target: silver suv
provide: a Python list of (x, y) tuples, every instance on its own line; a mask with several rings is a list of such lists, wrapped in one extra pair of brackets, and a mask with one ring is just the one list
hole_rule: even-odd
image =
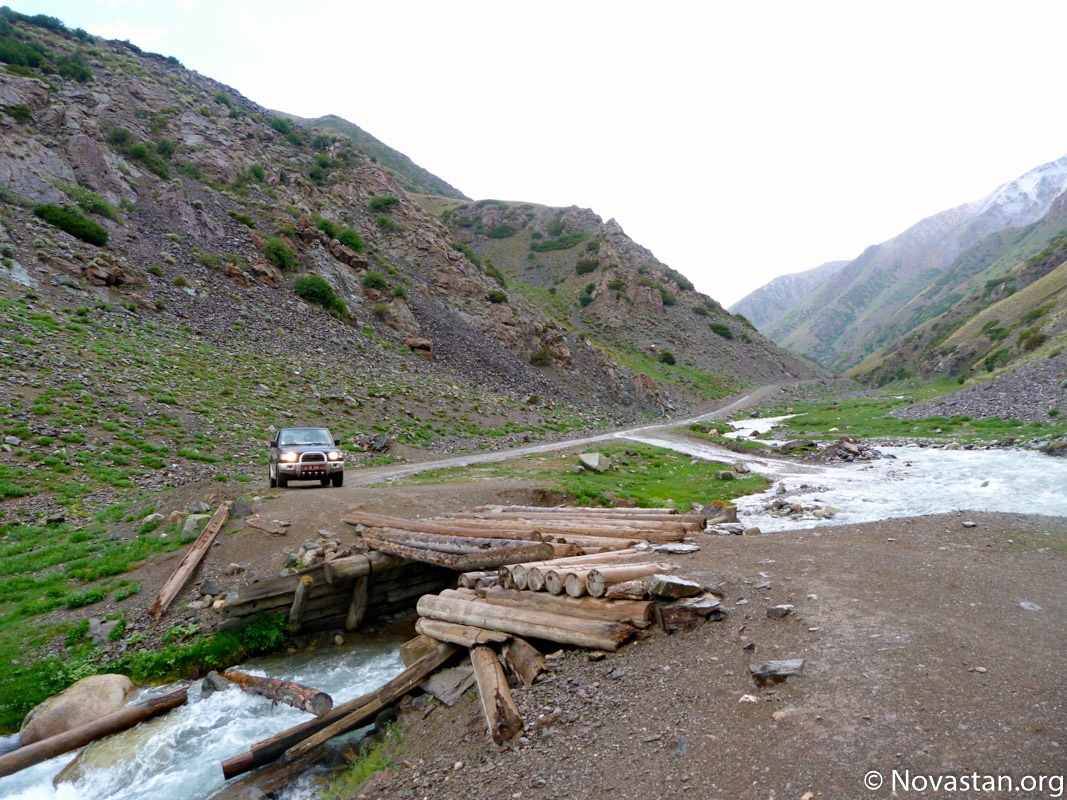
[(344, 470), (343, 454), (339, 448), (340, 440), (333, 438), (328, 429), (319, 427), (294, 427), (280, 429), (270, 442), (269, 463), (269, 479), (271, 488), (279, 487), (286, 488), (290, 480), (319, 480), (322, 487), (331, 483), (335, 487), (343, 486)]

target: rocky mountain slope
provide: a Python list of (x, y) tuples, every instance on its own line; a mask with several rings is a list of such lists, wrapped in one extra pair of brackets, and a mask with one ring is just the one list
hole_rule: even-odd
[(765, 330), (846, 266), (849, 261), (832, 261), (806, 271), (779, 276), (740, 300), (728, 309), (733, 313), (745, 316), (758, 330)]
[[(690, 283), (591, 211), (413, 196), (348, 136), (303, 128), (170, 59), (66, 29), (57, 19), (0, 14), (0, 172), (0, 308), (4, 373), (0, 489), (15, 517), (55, 507), (106, 505), (118, 491), (164, 488), (197, 479), (265, 481), (265, 442), (272, 427), (305, 420), (328, 424), (357, 459), (418, 457), (418, 450), (470, 449), (606, 426), (694, 407), (747, 384), (811, 376), (812, 370), (694, 291)], [(394, 443), (386, 454), (360, 451), (382, 439)]]
[[(872, 246), (765, 331), (774, 340), (835, 369), (847, 371), (912, 328), (917, 314), (924, 319), (942, 312), (961, 298), (960, 286), (952, 284), (952, 265), (989, 237), (1011, 229), (1031, 225), (1042, 219), (1067, 187), (1067, 157), (1039, 167), (1001, 187), (984, 199), (930, 216), (888, 242)], [(933, 308), (927, 306), (924, 294), (931, 286), (950, 287)]]

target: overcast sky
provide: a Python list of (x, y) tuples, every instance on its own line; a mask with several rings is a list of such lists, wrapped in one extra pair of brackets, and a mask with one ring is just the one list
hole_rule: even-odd
[(979, 198), (1032, 168), (1067, 154), (1067, 108), (1063, 101), (1063, 33), (1067, 28), (1067, 3), (1016, 1), (764, 2), (541, 0), (536, 2), (405, 0), (7, 0), (17, 12), (50, 14), (74, 27), (178, 58), (185, 66), (233, 87), (260, 105), (306, 117), (335, 114), (349, 120), (470, 196), (590, 208), (606, 219), (614, 217), (630, 236), (726, 306), (778, 275), (808, 269), (830, 260), (849, 259), (933, 213)]

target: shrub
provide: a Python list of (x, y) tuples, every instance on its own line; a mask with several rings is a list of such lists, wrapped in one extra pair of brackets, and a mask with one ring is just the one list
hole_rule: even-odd
[(517, 233), (518, 229), (505, 223), (501, 223), (494, 226), (487, 231), (488, 238), (497, 239), (509, 238)]
[(106, 135), (105, 140), (110, 146), (117, 147), (121, 147), (127, 145), (131, 141), (132, 135), (129, 130), (121, 127), (110, 129)]
[(228, 213), (234, 220), (250, 228), (255, 228), (255, 222), (249, 215), (232, 210), (231, 209)]
[(586, 307), (594, 301), (593, 295), (588, 293), (584, 293), (579, 296), (579, 302), (581, 307), (584, 308)]
[(540, 241), (531, 241), (531, 250), (538, 252), (543, 252), (569, 249), (574, 247), (589, 237), (588, 231), (579, 231), (548, 240)]
[(398, 285), (393, 288), (391, 293), (393, 297), (402, 299), (407, 302), (408, 296), (407, 291), (405, 287)]
[(388, 282), (385, 276), (378, 272), (368, 271), (364, 277), (363, 282), (364, 288), (373, 290), (382, 291), (388, 290)]
[(507, 303), (507, 296), (503, 291), (497, 290), (490, 290), (487, 294), (487, 298), (492, 304)]
[(661, 296), (662, 302), (664, 306), (673, 306), (676, 302), (675, 296), (664, 288), (660, 287), (659, 289)]
[(382, 230), (389, 231), (394, 231), (399, 229), (398, 225), (393, 220), (388, 214), (379, 214), (376, 218), (376, 223)]
[(339, 235), (340, 229), (338, 225), (331, 220), (319, 217), (316, 217), (314, 221), (316, 228), (332, 239), (337, 239)]
[(1020, 335), (1020, 345), (1025, 352), (1033, 351), (1047, 340), (1047, 335), (1039, 331), (1032, 332), (1026, 332), (1025, 336)]
[(172, 142), (166, 139), (161, 139), (156, 142), (156, 151), (162, 156), (169, 159), (172, 156), (176, 149), (176, 145)]
[(294, 283), (294, 291), (303, 299), (321, 306), (329, 311), (341, 314), (347, 314), (347, 308), (344, 302), (336, 293), (330, 284), (323, 278), (316, 274), (305, 274), (297, 277)]
[(399, 198), (391, 195), (376, 195), (370, 200), (369, 207), (372, 212), (377, 213), (388, 213), (400, 203)]
[(292, 131), (292, 124), (288, 119), (280, 118), (276, 118), (271, 121), (271, 128), (284, 136)]
[(491, 264), (486, 264), (486, 274), (493, 279), (502, 287), (506, 288), (507, 283), (504, 275), (498, 268)]
[(590, 273), (596, 270), (599, 266), (599, 260), (594, 258), (595, 259), (580, 259), (576, 262), (575, 267), (576, 274), (581, 275)]
[(249, 171), (253, 178), (258, 182), (264, 182), (266, 178), (265, 170), (261, 165), (256, 164), (251, 167)]
[(363, 252), (365, 245), (359, 233), (349, 228), (345, 228), (340, 231), (336, 237), (341, 243), (356, 252)]
[(298, 264), (296, 256), (292, 249), (279, 237), (272, 237), (264, 244), (264, 255), (269, 262), (280, 269), (285, 270), (295, 269)]
[(658, 359), (661, 362), (668, 365), (672, 365), (676, 364), (676, 359), (672, 352), (667, 350), (664, 350), (660, 352)]
[(612, 291), (620, 291), (625, 289), (626, 285), (625, 281), (619, 278), (616, 278), (609, 282), (607, 288)]
[(724, 338), (729, 339), (733, 339), (733, 334), (730, 328), (723, 323), (714, 321), (709, 323), (709, 328), (715, 333)]
[(551, 354), (545, 347), (541, 347), (530, 357), (530, 364), (534, 366), (546, 366), (552, 363), (553, 359)]
[(4, 106), (4, 111), (14, 119), (18, 123), (23, 124), (27, 122), (31, 119), (31, 110), (29, 106), (21, 104)]
[(34, 214), (45, 221), (88, 243), (100, 246), (106, 245), (108, 240), (108, 230), (101, 225), (85, 217), (74, 208), (52, 204), (42, 204), (34, 207)]
[(707, 308), (703, 305), (694, 306), (691, 310), (695, 314), (705, 317), (707, 316), (709, 312)]

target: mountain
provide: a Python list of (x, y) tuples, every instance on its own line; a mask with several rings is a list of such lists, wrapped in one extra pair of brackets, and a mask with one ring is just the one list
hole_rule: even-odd
[(971, 249), (961, 254), (939, 279), (924, 290), (905, 316), (908, 331), (855, 367), (854, 373), (878, 384), (912, 377), (972, 379), (1018, 372), (1030, 376), (1017, 390), (1028, 395), (1035, 391), (1037, 376), (1054, 387), (1063, 381), (1062, 351), (1067, 344), (1067, 192), (1055, 200), (1043, 218), (1028, 226), (1004, 229), (981, 239)]
[(11, 502), (11, 516), (42, 514), (54, 506), (107, 507), (122, 492), (165, 489), (198, 480), (265, 482), (265, 445), (271, 429), (302, 422), (327, 424), (343, 440), (353, 463), (442, 451), (488, 448), (625, 423), (698, 407), (750, 384), (811, 377), (813, 370), (694, 289), (691, 283), (591, 210), (537, 206), (407, 192), (411, 180), (369, 156), (349, 135), (299, 126), (172, 59), (68, 29), (57, 19), (0, 12), (0, 214), (0, 338), (7, 402), (0, 414), (4, 437), (0, 493)]
[(847, 265), (849, 261), (831, 261), (806, 271), (779, 276), (752, 292), (730, 307), (731, 312), (745, 317), (759, 330), (764, 330), (783, 316), (799, 303)]
[(950, 293), (940, 298), (938, 308), (925, 307), (924, 291), (943, 280), (947, 269), (986, 238), (1009, 229), (1031, 225), (1044, 217), (1057, 197), (1067, 188), (1067, 156), (1039, 167), (1001, 187), (983, 199), (928, 217), (889, 241), (870, 247), (778, 320), (768, 325), (765, 332), (778, 343), (804, 354), (837, 371), (848, 370), (911, 329), (917, 319), (936, 315), (961, 298)]
[(312, 119), (303, 118), (275, 111), (276, 115), (290, 119), (306, 129), (337, 133), (352, 139), (367, 156), (391, 172), (405, 191), (467, 200), (467, 196), (448, 183), (412, 161), (409, 157), (383, 143), (353, 123), (334, 115), (329, 115)]

